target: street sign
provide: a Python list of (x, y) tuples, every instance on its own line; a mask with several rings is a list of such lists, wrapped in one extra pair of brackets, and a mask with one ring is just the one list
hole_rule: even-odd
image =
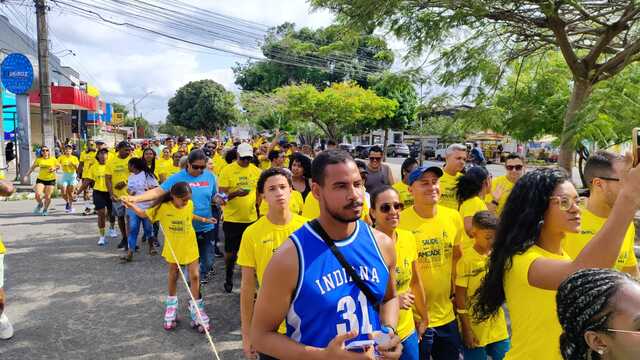
[(26, 94), (31, 89), (34, 78), (34, 73), (32, 64), (25, 55), (18, 53), (12, 53), (5, 58), (0, 66), (0, 76), (2, 83), (7, 90), (15, 94)]
[(124, 122), (124, 113), (114, 113), (113, 115), (112, 124), (115, 125), (122, 125)]

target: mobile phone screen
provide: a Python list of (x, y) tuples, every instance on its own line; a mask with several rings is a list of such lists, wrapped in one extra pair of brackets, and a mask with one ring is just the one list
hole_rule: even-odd
[(633, 154), (634, 166), (639, 164), (640, 162), (640, 128), (635, 128), (633, 129), (632, 138), (632, 147)]

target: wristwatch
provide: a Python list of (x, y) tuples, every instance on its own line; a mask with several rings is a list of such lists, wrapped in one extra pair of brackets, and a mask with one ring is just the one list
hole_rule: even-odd
[(387, 333), (392, 333), (396, 335), (398, 335), (398, 333), (395, 328), (389, 325), (383, 325), (382, 328), (383, 331)]

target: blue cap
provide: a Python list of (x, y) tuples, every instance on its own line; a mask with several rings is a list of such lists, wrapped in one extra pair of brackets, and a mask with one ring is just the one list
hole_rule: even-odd
[(440, 167), (434, 166), (422, 166), (417, 168), (409, 174), (408, 182), (411, 186), (416, 180), (420, 179), (425, 172), (432, 172), (439, 178), (443, 176), (443, 171)]

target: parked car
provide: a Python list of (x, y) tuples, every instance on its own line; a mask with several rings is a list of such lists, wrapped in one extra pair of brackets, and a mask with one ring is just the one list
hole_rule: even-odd
[(338, 148), (347, 152), (352, 155), (354, 154), (355, 147), (351, 144), (347, 143), (342, 143), (338, 145)]
[(397, 144), (391, 143), (393, 144), (388, 144), (387, 149), (387, 156), (392, 157), (402, 156), (403, 157), (409, 157), (410, 155), (410, 151), (409, 147), (405, 144)]
[(357, 145), (354, 149), (354, 154), (356, 158), (366, 159), (368, 158), (369, 150), (372, 146), (373, 145)]
[(447, 145), (443, 144), (439, 144), (435, 150), (434, 152), (434, 156), (436, 160), (440, 161), (444, 161), (446, 154)]

